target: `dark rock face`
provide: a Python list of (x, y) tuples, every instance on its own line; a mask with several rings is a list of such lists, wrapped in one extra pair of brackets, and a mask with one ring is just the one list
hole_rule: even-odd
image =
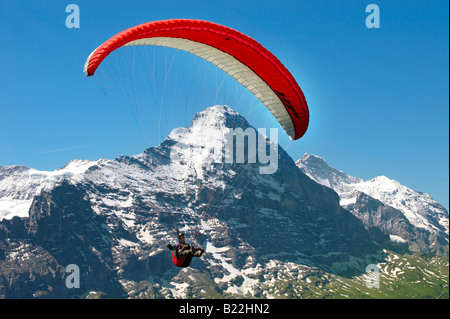
[(339, 206), (339, 200), (335, 192), (319, 185), (312, 181), (296, 169), (293, 162), (288, 164), (284, 162), (283, 167), (290, 165), (292, 170), (284, 170), (270, 177), (276, 179), (277, 183), (285, 185), (285, 189), (279, 196), (279, 200), (270, 200), (259, 198), (252, 190), (257, 187), (258, 191), (268, 194), (274, 191), (268, 187), (255, 186), (251, 181), (239, 199), (240, 206), (230, 205), (223, 209), (219, 218), (231, 224), (246, 225), (249, 227), (237, 227), (236, 229), (240, 237), (245, 238), (250, 245), (256, 249), (259, 255), (276, 254), (284, 250), (286, 259), (295, 260), (298, 253), (325, 262), (333, 262), (333, 258), (326, 258), (319, 256), (334, 252), (357, 255), (366, 253), (376, 248), (361, 221)]
[[(13, 254), (15, 258), (5, 258), (5, 266), (10, 265), (9, 276), (17, 279), (7, 281), (4, 273), (0, 276), (2, 289), (6, 298), (30, 298), (35, 297), (62, 298), (75, 297), (80, 291), (68, 289), (65, 283), (66, 267), (71, 264), (77, 264), (80, 269), (80, 275), (83, 279), (83, 290), (101, 290), (103, 286), (116, 297), (121, 295), (121, 288), (110, 279), (114, 277), (114, 271), (111, 267), (112, 261), (110, 238), (104, 219), (93, 211), (87, 198), (85, 191), (67, 182), (63, 182), (50, 192), (44, 192), (40, 195), (36, 196), (30, 209), (30, 217), (22, 220), (17, 218), (3, 222), (2, 230), (5, 235), (2, 250), (4, 255)], [(24, 281), (20, 279), (26, 274), (29, 279)], [(13, 266), (15, 260), (23, 261)]]

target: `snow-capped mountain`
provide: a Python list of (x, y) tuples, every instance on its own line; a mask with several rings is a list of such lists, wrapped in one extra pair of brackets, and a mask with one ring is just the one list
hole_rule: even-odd
[[(257, 162), (226, 162), (224, 156), (227, 132), (236, 127), (244, 130), (251, 127), (243, 117), (228, 107), (215, 106), (197, 114), (189, 127), (175, 129), (159, 146), (145, 150), (142, 154), (92, 162), (73, 162), (56, 172), (40, 172), (24, 167), (2, 167), (1, 198), (10, 202), (14, 209), (3, 208), (5, 218), (0, 222), (0, 290), (3, 296), (72, 296), (81, 292), (67, 290), (64, 285), (64, 267), (69, 264), (77, 264), (85, 281), (84, 293), (101, 291), (111, 296), (147, 296), (173, 298), (186, 297), (249, 295), (269, 298), (278, 296), (277, 289), (268, 280), (270, 274), (284, 268), (286, 272), (297, 272), (301, 278), (322, 268), (332, 273), (336, 265), (356, 258), (380, 260), (383, 253), (374, 241), (382, 242), (387, 239), (367, 231), (359, 220), (339, 206), (339, 199), (333, 191), (316, 183), (303, 174), (285, 152), (278, 152), (278, 170), (272, 174), (259, 174), (261, 164)], [(192, 240), (196, 231), (201, 230), (196, 240), (207, 251), (201, 258), (194, 260), (189, 269), (179, 269), (173, 266), (167, 244), (176, 240), (176, 227)], [(338, 268), (361, 272), (365, 266), (360, 269), (353, 263)], [(279, 147), (276, 143), (267, 142), (266, 147)], [(1, 269), (8, 269), (8, 275), (3, 277)], [(31, 201), (21, 206), (18, 200)]]
[[(339, 194), (340, 200), (340, 204), (351, 211), (356, 215), (355, 211), (361, 203), (361, 193), (365, 194), (378, 201), (384, 206), (388, 206), (400, 211), (405, 222), (420, 230), (446, 238), (447, 246), (448, 244), (449, 224), (449, 218), (448, 211), (428, 194), (416, 191), (402, 185), (397, 181), (381, 176), (365, 181), (360, 178), (351, 176), (328, 165), (325, 160), (317, 156), (305, 154), (296, 164), (304, 173), (317, 182), (334, 190)], [(405, 239), (391, 232), (392, 239), (401, 241)], [(428, 244), (432, 245), (432, 241)]]
[(0, 166), (0, 220), (13, 218), (14, 216), (27, 217), (33, 198), (42, 191), (51, 189), (59, 181), (66, 178), (73, 178), (84, 173), (90, 167), (101, 162), (101, 160), (95, 162), (84, 160), (74, 160), (62, 168), (52, 171), (39, 171), (35, 169), (24, 166), (10, 166), (4, 167)]
[(334, 190), (340, 195), (340, 198), (345, 198), (354, 190), (353, 186), (364, 181), (360, 178), (351, 176), (328, 165), (325, 160), (317, 156), (305, 154), (301, 159), (296, 162), (296, 164), (305, 174), (318, 183)]
[[(198, 113), (189, 127), (175, 129), (160, 145), (133, 156), (122, 156), (112, 160), (75, 161), (55, 172), (38, 172), (32, 169), (18, 166), (0, 168), (0, 199), (11, 204), (2, 208), (4, 218), (0, 221), (0, 298), (89, 298), (102, 296), (120, 298), (218, 298), (242, 297), (265, 298), (343, 296), (349, 294), (350, 278), (363, 278), (367, 265), (388, 262), (384, 245), (390, 238), (375, 228), (366, 227), (361, 220), (340, 206), (338, 195), (332, 190), (317, 183), (305, 175), (285, 152), (278, 150), (278, 169), (272, 174), (260, 174), (261, 163), (248, 160), (227, 162), (224, 156), (229, 130), (253, 128), (244, 118), (228, 107), (215, 106)], [(167, 244), (176, 241), (176, 228), (186, 233), (189, 242), (200, 232), (194, 243), (206, 249), (203, 257), (193, 260), (189, 268), (178, 268), (173, 265)], [(65, 282), (67, 264), (79, 266), (81, 289), (68, 289)], [(262, 143), (270, 149), (278, 146), (275, 142)], [(246, 146), (252, 138), (241, 143)]]

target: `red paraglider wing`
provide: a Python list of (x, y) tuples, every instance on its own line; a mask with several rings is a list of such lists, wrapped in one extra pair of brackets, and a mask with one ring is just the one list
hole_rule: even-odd
[(86, 62), (84, 70), (86, 76), (92, 76), (102, 61), (113, 51), (122, 46), (137, 45), (155, 45), (176, 48), (190, 52), (212, 63), (229, 74), (255, 95), (271, 112), (292, 139), (297, 139), (303, 136), (309, 125), (309, 112), (306, 100), (299, 86), (291, 74), (275, 56), (255, 40), (233, 29), (210, 22), (198, 20), (174, 19), (145, 23), (125, 30), (114, 36), (91, 53)]

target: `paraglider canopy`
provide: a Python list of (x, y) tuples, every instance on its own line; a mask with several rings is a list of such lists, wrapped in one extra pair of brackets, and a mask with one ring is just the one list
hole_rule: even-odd
[(309, 112), (306, 100), (299, 86), (292, 75), (276, 57), (255, 40), (233, 29), (207, 21), (182, 19), (172, 19), (145, 23), (120, 32), (101, 45), (90, 54), (84, 66), (84, 73), (88, 76), (92, 76), (103, 60), (113, 51), (123, 46), (142, 45), (154, 45), (174, 48), (186, 51), (205, 59), (223, 70), (239, 82), (256, 96), (272, 113), (291, 139), (298, 139), (304, 135), (308, 127), (309, 121)]

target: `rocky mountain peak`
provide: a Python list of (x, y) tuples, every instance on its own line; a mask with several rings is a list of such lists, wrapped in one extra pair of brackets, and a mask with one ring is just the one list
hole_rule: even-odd
[[(366, 181), (360, 178), (350, 176), (330, 166), (321, 157), (306, 155), (295, 163), (302, 171), (315, 181), (336, 191), (339, 195), (341, 205), (366, 223), (364, 225), (378, 227), (397, 241), (407, 242), (414, 251), (448, 253), (448, 211), (428, 194), (413, 190), (403, 185), (399, 182), (382, 175)], [(378, 220), (375, 224), (369, 223), (369, 220)]]

